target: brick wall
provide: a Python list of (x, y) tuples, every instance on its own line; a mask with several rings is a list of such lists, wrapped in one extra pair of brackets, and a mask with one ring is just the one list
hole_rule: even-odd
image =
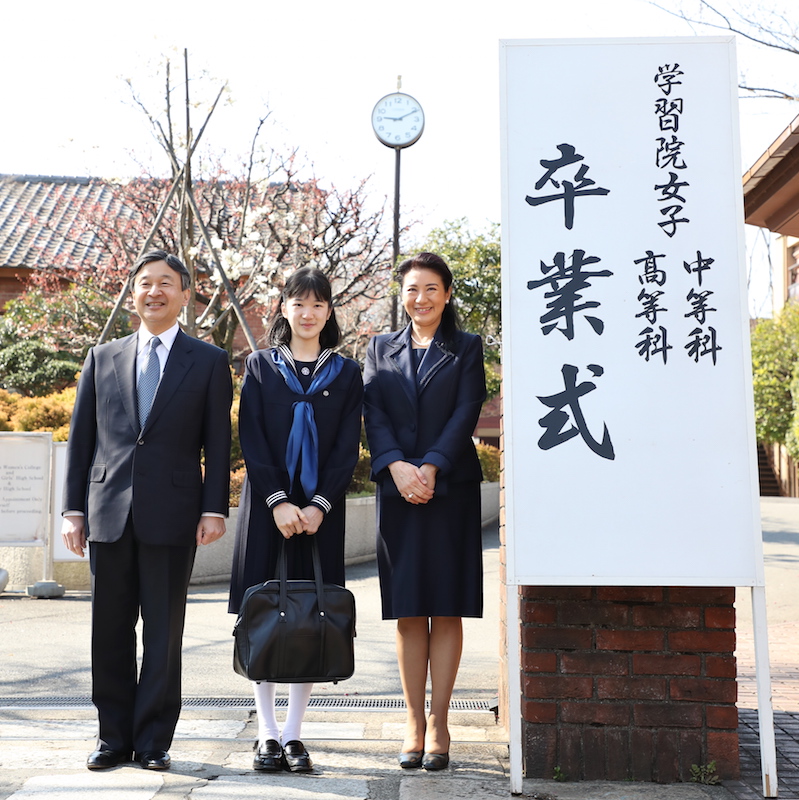
[(8, 300), (16, 299), (24, 290), (25, 286), (24, 282), (31, 271), (19, 269), (13, 272), (8, 269), (0, 267), (0, 313)]
[(718, 775), (729, 780), (739, 775), (736, 696), (734, 588), (644, 587), (640, 588), (524, 587), (521, 593), (523, 747), (526, 777), (552, 778), (557, 766), (570, 780), (632, 780), (667, 782), (690, 780), (690, 767), (715, 761)]
[(526, 777), (552, 778), (557, 767), (571, 780), (588, 779), (657, 781), (665, 783), (689, 780), (691, 766), (716, 762), (717, 774), (725, 780), (739, 777), (739, 751), (737, 731), (734, 588), (627, 587), (519, 587), (519, 607), (507, 608), (506, 597), (505, 475), (503, 457), (500, 476), (500, 642), (499, 699), (500, 722), (507, 728), (510, 713), (519, 713), (509, 696), (505, 651), (508, 628), (520, 621), (522, 642), (522, 750)]

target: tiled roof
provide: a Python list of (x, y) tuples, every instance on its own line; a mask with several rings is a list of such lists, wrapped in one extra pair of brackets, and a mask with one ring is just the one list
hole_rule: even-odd
[(0, 175), (0, 268), (45, 268), (60, 260), (77, 260), (87, 267), (99, 267), (107, 256), (98, 238), (74, 225), (76, 217), (88, 208), (108, 210), (115, 204), (114, 193), (108, 184), (95, 178)]

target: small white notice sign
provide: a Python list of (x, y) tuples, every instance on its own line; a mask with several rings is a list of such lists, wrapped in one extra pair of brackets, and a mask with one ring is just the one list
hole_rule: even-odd
[(43, 545), (46, 540), (50, 503), (50, 477), (52, 436), (48, 433), (24, 434), (0, 433), (0, 546)]

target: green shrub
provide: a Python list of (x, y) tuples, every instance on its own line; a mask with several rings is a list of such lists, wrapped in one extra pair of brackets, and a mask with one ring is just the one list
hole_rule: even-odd
[(482, 444), (478, 444), (476, 447), (478, 457), (482, 468), (484, 480), (490, 482), (498, 482), (500, 474), (500, 453), (499, 449), (490, 445)]
[(799, 305), (789, 302), (775, 319), (764, 319), (757, 322), (751, 337), (753, 388), (757, 439), (762, 442), (788, 444), (792, 449), (796, 437), (790, 433), (795, 424), (796, 394), (792, 393), (798, 388), (795, 381), (797, 360), (799, 360)]
[(246, 470), (243, 466), (236, 469), (231, 469), (230, 482), (230, 500), (229, 502), (231, 507), (238, 507), (240, 503), (241, 494), (243, 483), (246, 474)]
[(17, 400), (11, 419), (11, 429), (17, 431), (35, 432), (54, 431), (54, 441), (67, 441), (69, 425), (74, 404), (76, 391), (74, 387), (43, 397), (22, 397)]
[(375, 484), (370, 480), (371, 464), (371, 457), (369, 452), (361, 443), (359, 446), (359, 457), (354, 471), (352, 480), (347, 491), (348, 494), (374, 494), (375, 490)]
[[(90, 284), (80, 286), (74, 285), (65, 290), (49, 291), (41, 287), (29, 285), (23, 295), (7, 302), (3, 310), (0, 338), (3, 347), (21, 340), (35, 340), (52, 350), (75, 357), (78, 361), (82, 361), (91, 346), (96, 343), (107, 322), (110, 312), (114, 305), (114, 298), (105, 295)], [(119, 338), (132, 332), (128, 312), (118, 315), (109, 338)]]
[(70, 385), (75, 382), (75, 377), (80, 368), (80, 361), (73, 356), (50, 349), (35, 339), (24, 339), (0, 349), (0, 386), (5, 389), (12, 389), (28, 396), (42, 396)]
[(14, 431), (11, 419), (16, 409), (18, 397), (0, 388), (0, 431)]
[(241, 388), (243, 379), (233, 373), (233, 386), (234, 392), (231, 410), (232, 442), (231, 440), (231, 473), (239, 469), (244, 467), (244, 460), (240, 442), (239, 431), (239, 411)]
[(712, 761), (705, 765), (692, 764), (690, 770), (691, 776), (690, 781), (707, 785), (719, 785), (721, 780), (716, 771), (716, 762)]

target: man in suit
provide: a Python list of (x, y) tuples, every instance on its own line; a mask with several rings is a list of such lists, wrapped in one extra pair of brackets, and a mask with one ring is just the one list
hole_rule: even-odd
[[(141, 324), (136, 334), (90, 349), (81, 372), (68, 442), (62, 535), (68, 550), (83, 557), (88, 542), (92, 580), (92, 699), (98, 711), (99, 732), (96, 750), (88, 757), (87, 768), (95, 770), (117, 766), (133, 757), (146, 769), (167, 769), (170, 765), (169, 749), (181, 708), (181, 652), (187, 590), (197, 545), (207, 545), (223, 535), (228, 511), (232, 388), (226, 352), (188, 336), (179, 329), (178, 316), (189, 301), (189, 273), (179, 258), (157, 249), (140, 257), (130, 272), (130, 287)], [(143, 658), (138, 676), (135, 627), (140, 614), (143, 621)]]

